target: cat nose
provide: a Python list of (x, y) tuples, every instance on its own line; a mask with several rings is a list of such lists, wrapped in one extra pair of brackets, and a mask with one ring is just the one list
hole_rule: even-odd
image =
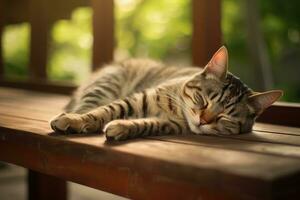
[(204, 120), (204, 119), (200, 117), (200, 123), (201, 125), (206, 124), (208, 123)]
[(211, 115), (213, 114), (207, 111), (205, 111), (200, 117), (200, 123), (203, 124), (207, 124), (213, 121), (214, 117), (214, 115)]

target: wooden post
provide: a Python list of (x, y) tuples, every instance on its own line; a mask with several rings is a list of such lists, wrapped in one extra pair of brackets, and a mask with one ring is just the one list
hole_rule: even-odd
[(1, 0), (0, 1), (0, 77), (2, 78), (4, 75), (4, 66), (3, 55), (3, 51), (2, 36), (5, 24), (5, 10), (4, 5), (5, 7), (5, 1)]
[(34, 79), (47, 79), (47, 69), (46, 71), (47, 61), (48, 45), (49, 29), (50, 25), (48, 15), (48, 8), (49, 10), (48, 4), (46, 0), (30, 0), (29, 9), (29, 20), (31, 27), (30, 50), (30, 64), (29, 69), (30, 77)]
[(220, 0), (193, 0), (192, 3), (193, 32), (192, 41), (192, 58), (193, 64), (198, 66), (202, 66), (206, 65), (210, 58), (213, 54), (221, 45), (221, 5)]
[(66, 181), (63, 180), (55, 177), (39, 173), (39, 172), (28, 170), (28, 199), (31, 200), (66, 200), (67, 198), (67, 186)]
[(94, 36), (93, 44), (92, 65), (94, 70), (103, 64), (109, 62), (113, 60), (114, 42), (114, 6), (113, 1), (109, 0), (92, 0), (93, 16), (93, 38)]

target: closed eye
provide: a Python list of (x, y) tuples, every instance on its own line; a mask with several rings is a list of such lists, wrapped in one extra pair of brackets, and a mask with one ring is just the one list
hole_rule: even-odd
[(222, 113), (220, 114), (216, 117), (216, 122), (218, 122), (220, 120), (229, 122), (234, 123), (228, 116)]
[(212, 100), (214, 100), (218, 95), (218, 93), (214, 93), (210, 98)]
[(223, 117), (219, 115), (218, 117), (217, 115), (216, 122), (217, 122)]
[(197, 105), (198, 105), (200, 109), (206, 109), (208, 105), (208, 103), (205, 99), (205, 97), (204, 99), (200, 93), (195, 93), (194, 96), (196, 103), (197, 101)]

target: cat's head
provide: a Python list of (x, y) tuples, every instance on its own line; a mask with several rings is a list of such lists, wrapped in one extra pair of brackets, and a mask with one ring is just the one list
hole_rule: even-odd
[(184, 110), (184, 112), (190, 128), (193, 132), (200, 133), (205, 132), (203, 124), (204, 125), (210, 124), (217, 129), (227, 133), (232, 133), (236, 134), (251, 131), (255, 120), (263, 111), (277, 100), (282, 95), (282, 91), (278, 90), (269, 91), (261, 93), (253, 91), (244, 84), (236, 77), (229, 72), (228, 71), (228, 50), (223, 46), (217, 51), (201, 73), (197, 74), (184, 84), (182, 91), (183, 100), (187, 106)]

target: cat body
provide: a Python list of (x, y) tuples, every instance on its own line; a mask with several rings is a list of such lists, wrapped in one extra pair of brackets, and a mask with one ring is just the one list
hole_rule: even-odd
[(119, 140), (151, 135), (180, 134), (194, 133), (199, 134), (237, 134), (251, 131), (254, 121), (259, 114), (281, 96), (282, 91), (273, 91), (262, 93), (255, 93), (227, 70), (228, 53), (226, 47), (221, 47), (215, 54), (205, 68), (193, 67), (171, 67), (152, 60), (134, 59), (108, 65), (95, 72), (89, 82), (81, 87), (76, 91), (66, 109), (66, 113), (61, 114), (51, 121), (51, 127), (56, 131), (67, 133), (92, 133), (104, 131), (108, 139)]

